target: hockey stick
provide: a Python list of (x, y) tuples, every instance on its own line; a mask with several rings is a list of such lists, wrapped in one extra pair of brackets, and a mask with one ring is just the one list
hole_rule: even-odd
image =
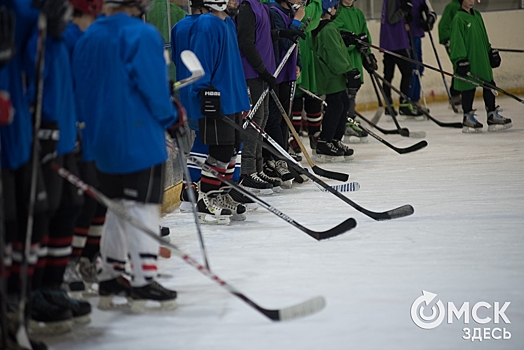
[[(347, 182), (347, 183), (336, 185), (331, 185), (330, 187), (339, 192), (355, 192), (359, 190), (361, 185), (357, 182)], [(314, 184), (323, 192), (328, 192), (328, 191), (316, 183)]]
[(462, 123), (455, 122), (451, 123), (448, 123), (442, 122), (434, 118), (423, 108), (416, 102), (410, 100), (409, 97), (396, 88), (382, 77), (379, 75), (375, 73), (375, 76), (379, 78), (399, 95), (412, 104), (423, 114), (431, 120), (438, 125), (442, 127), (458, 128), (462, 128)]
[(200, 62), (196, 56), (192, 51), (188, 50), (183, 50), (180, 56), (183, 63), (190, 72), (191, 76), (184, 79), (178, 81), (173, 84), (173, 89), (178, 90), (192, 83), (201, 78), (206, 74)]
[(191, 185), (192, 183), (191, 178), (186, 161), (184, 157), (182, 157), (183, 152), (181, 146), (181, 140), (182, 136), (179, 130), (176, 131), (176, 136), (173, 140), (174, 144), (179, 151), (179, 162), (182, 169), (185, 180), (188, 190), (187, 190), (189, 199), (191, 203), (192, 208), (192, 212), (196, 227), (201, 251), (203, 260), (205, 265), (208, 270), (211, 270), (209, 264), (209, 259), (208, 259), (204, 242), (201, 227), (198, 219), (196, 206), (197, 202), (194, 190)]
[[(419, 82), (420, 86), (420, 91), (422, 95), (424, 104), (424, 106), (428, 112), (430, 111), (427, 105), (426, 97), (421, 78), (421, 75), (419, 70), (417, 66), (417, 69), (415, 69), (415, 73)], [(411, 30), (408, 30), (411, 44), (411, 50), (413, 57), (413, 58), (418, 60), (417, 57), (415, 47), (415, 43), (413, 34)]]
[[(357, 38), (356, 41), (365, 45), (373, 48), (382, 52), (404, 60), (415, 64), (423, 66), (429, 69), (434, 71), (441, 72), (446, 75), (468, 83), (476, 86), (491, 89), (494, 87), (487, 86), (485, 83), (476, 82), (459, 75), (450, 73), (439, 69), (435, 67), (408, 58), (396, 53), (376, 46), (363, 41)], [(507, 92), (504, 90), (497, 87), (496, 90), (508, 96), (513, 98), (519, 102), (524, 104), (524, 100), (523, 100), (512, 94)], [(427, 117), (430, 119), (434, 120), (435, 119)]]
[(456, 106), (452, 103), (452, 99), (450, 90), (447, 84), (445, 76), (443, 72), (443, 68), (437, 51), (431, 31), (428, 31), (428, 32), (435, 57), (437, 61), (440, 71), (445, 89), (448, 96), (448, 100), (454, 112), (457, 113), (459, 112)]
[(288, 115), (292, 115), (293, 105), (294, 98), (296, 93), (296, 88), (297, 86), (296, 81), (293, 81), (291, 85), (290, 97), (289, 104)]
[(326, 108), (327, 106), (327, 102), (317, 95), (306, 89), (301, 86), (298, 86), (298, 88), (309, 96), (320, 101)]
[[(379, 141), (395, 151), (400, 154), (404, 154), (413, 152), (421, 149), (426, 147), (428, 145), (427, 141), (423, 140), (413, 145), (406, 148), (399, 148), (395, 146), (383, 139), (379, 136), (370, 130), (361, 125), (359, 126), (364, 130), (370, 135)], [(369, 123), (369, 121), (364, 118), (357, 112), (355, 112), (357, 116), (358, 116), (363, 119), (367, 122)], [(354, 120), (349, 117), (348, 118), (349, 122), (354, 122)]]
[(47, 19), (45, 14), (40, 10), (37, 24), (38, 32), (37, 37), (36, 60), (36, 78), (35, 76), (36, 88), (35, 94), (36, 100), (36, 105), (34, 111), (32, 148), (31, 171), (31, 176), (26, 233), (22, 258), (22, 263), (20, 269), (20, 277), (21, 281), (17, 320), (18, 324), (16, 335), (16, 341), (20, 346), (32, 349), (28, 336), (25, 324), (25, 314), (28, 290), (28, 274), (30, 249), (33, 231), (35, 203), (36, 203), (37, 181), (37, 173), (39, 165), (39, 147), (38, 132), (40, 128), (42, 116), (43, 96), (45, 49), (45, 45), (47, 37)]
[(483, 83), (484, 87), (487, 88), (491, 89), (492, 93), (496, 96), (498, 96), (497, 92), (501, 92), (503, 94), (513, 98), (514, 99), (524, 104), (524, 100), (523, 100), (516, 96), (494, 85), (482, 78), (475, 75), (470, 72), (467, 74), (472, 78), (477, 80)]
[(498, 48), (494, 48), (494, 50), (497, 50), (501, 52), (507, 52), (520, 53), (524, 53), (524, 50), (518, 49), (510, 49)]
[(347, 174), (335, 172), (323, 169), (319, 167), (313, 162), (294, 127), (292, 123), (284, 109), (275, 92), (272, 89), (270, 92), (273, 99), (282, 116), (292, 133), (304, 155), (308, 163), (312, 169), (315, 174), (328, 178), (345, 182), (349, 179), (349, 175)]
[(410, 205), (404, 205), (385, 212), (375, 212), (367, 209), (359, 205), (330, 187), (330, 186), (308, 171), (300, 166), (298, 162), (295, 160), (280, 147), (280, 145), (270, 138), (264, 130), (259, 127), (256, 123), (250, 121), (250, 125), (256, 129), (268, 142), (269, 144), (264, 143), (263, 141), (248, 133), (240, 126), (228, 118), (222, 118), (225, 122), (240, 132), (243, 136), (252, 138), (251, 139), (256, 143), (260, 145), (277, 157), (282, 159), (284, 157), (290, 161), (289, 163), (295, 171), (307, 177), (317, 184), (345, 202), (355, 209), (377, 221), (381, 221), (394, 219), (412, 215), (414, 212), (414, 208)]
[(379, 126), (368, 119), (361, 114), (359, 112), (355, 111), (356, 116), (368, 123), (370, 126), (376, 129), (382, 133), (386, 135), (389, 134), (398, 134), (398, 129), (392, 130), (384, 129)]
[(372, 74), (368, 71), (368, 73), (372, 82), (374, 90), (378, 100), (378, 107), (376, 112), (372, 119), (371, 119), (374, 124), (377, 124), (381, 117), (384, 111), (384, 106), (377, 87), (377, 84)]
[(266, 309), (258, 305), (244, 294), (223, 280), (173, 244), (165, 241), (159, 237), (158, 232), (154, 232), (131, 216), (118, 204), (104, 195), (93, 187), (85, 183), (55, 162), (51, 162), (50, 166), (60, 176), (105, 206), (117, 216), (143, 231), (147, 235), (161, 244), (172, 249), (175, 255), (176, 255), (200, 272), (217, 283), (230, 293), (236, 296), (261, 313), (273, 321), (281, 321), (308, 316), (322, 310), (325, 306), (325, 299), (320, 296), (313, 298), (299, 304), (281, 309)]
[(277, 209), (251, 193), (233, 181), (226, 178), (217, 171), (210, 167), (201, 160), (195, 157), (188, 157), (188, 159), (202, 168), (202, 170), (209, 172), (219, 179), (222, 182), (232, 187), (245, 196), (256, 202), (269, 211), (307, 234), (315, 239), (319, 241), (337, 236), (356, 227), (356, 221), (352, 218), (348, 219), (336, 226), (326, 231), (315, 231), (305, 227)]
[(398, 134), (404, 137), (422, 138), (426, 137), (426, 132), (422, 131), (411, 132), (409, 129), (401, 127), (395, 114), (394, 108), (392, 106), (389, 100), (384, 91), (383, 87), (376, 77), (379, 73), (373, 72), (372, 74), (376, 80), (377, 79), (376, 84), (378, 85), (379, 89), (382, 94), (391, 118), (394, 122), (397, 129), (395, 130), (387, 130), (385, 134)]

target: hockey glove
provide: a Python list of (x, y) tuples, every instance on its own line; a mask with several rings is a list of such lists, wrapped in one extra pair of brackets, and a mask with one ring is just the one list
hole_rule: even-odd
[(276, 87), (276, 78), (265, 69), (262, 73), (259, 74), (262, 79), (267, 83), (270, 89), (274, 90)]
[(458, 60), (456, 64), (456, 72), (458, 75), (465, 76), (470, 72), (470, 64), (469, 60), (465, 59), (460, 59), (462, 60)]
[(42, 13), (46, 15), (47, 23), (47, 33), (54, 38), (59, 38), (67, 26), (72, 17), (73, 10), (69, 3), (69, 1), (65, 0), (33, 0), (33, 6), (39, 8)]
[(501, 62), (501, 58), (497, 49), (490, 49), (489, 54), (489, 58), (491, 67), (493, 68), (497, 68), (500, 66)]
[(400, 6), (401, 10), (402, 10), (407, 13), (411, 13), (412, 7), (413, 9), (412, 1), (410, 0), (400, 0)]
[(347, 83), (346, 85), (348, 89), (353, 89), (357, 90), (360, 88), (361, 84), (361, 75), (358, 69), (355, 68), (346, 73)]
[(285, 38), (290, 40), (295, 41), (297, 40), (297, 36), (303, 39), (306, 39), (306, 37), (305, 33), (301, 30), (294, 30), (289, 29), (285, 30), (279, 30), (278, 33), (278, 37), (281, 38)]
[(448, 54), (450, 54), (450, 39), (445, 39), (443, 44), (445, 47)]
[(201, 104), (201, 112), (204, 116), (212, 118), (216, 118), (220, 116), (221, 102), (221, 93), (217, 90), (212, 85), (200, 91), (200, 95), (202, 99)]
[(15, 36), (15, 18), (14, 13), (10, 11), (3, 7), (0, 10), (0, 67), (1, 67), (8, 63), (14, 56), (16, 51)]
[(173, 138), (177, 137), (177, 134), (181, 136), (185, 136), (185, 130), (184, 125), (185, 127), (187, 119), (187, 115), (184, 107), (178, 101), (172, 100), (173, 105), (174, 105), (177, 110), (177, 115), (178, 117), (176, 122), (169, 127), (167, 129), (168, 134)]
[(362, 41), (360, 43), (359, 41), (356, 45), (357, 50), (362, 53), (367, 53), (369, 45), (369, 39), (367, 35), (368, 34), (362, 33), (358, 35), (358, 39)]
[(42, 122), (37, 135), (40, 148), (39, 152), (40, 156), (41, 163), (44, 164), (57, 157), (57, 145), (60, 137), (60, 133), (57, 122)]
[(363, 54), (362, 57), (362, 62), (364, 69), (371, 74), (376, 70), (378, 69), (378, 63), (375, 57), (372, 53), (368, 54)]
[(355, 33), (347, 31), (340, 31), (340, 33), (344, 42), (345, 46), (348, 47), (352, 45), (357, 45), (358, 43), (357, 39), (358, 37)]
[(15, 110), (14, 109), (11, 102), (10, 95), (8, 91), (0, 90), (0, 126), (6, 126), (10, 124), (12, 122)]

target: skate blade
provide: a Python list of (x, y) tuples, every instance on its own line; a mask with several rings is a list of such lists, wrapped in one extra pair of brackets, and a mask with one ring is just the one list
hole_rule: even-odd
[(272, 189), (273, 192), (276, 193), (280, 193), (282, 190), (283, 189), (279, 186), (274, 187), (276, 186), (274, 186)]
[(344, 158), (343, 162), (352, 162), (354, 159), (353, 155), (351, 156), (344, 156)]
[(363, 137), (359, 137), (351, 135), (349, 136), (345, 135), (347, 136), (344, 136), (344, 143), (355, 144), (364, 143), (368, 143), (368, 138), (367, 136)]
[(243, 205), (245, 206), (247, 211), (250, 212), (257, 210), (259, 206), (257, 203), (244, 203)]
[(73, 321), (71, 320), (52, 322), (41, 322), (33, 320), (29, 320), (29, 326), (30, 332), (36, 335), (48, 335), (61, 334), (66, 333), (71, 331), (73, 327)]
[(292, 187), (293, 179), (289, 180), (283, 182), (281, 187), (284, 189), (291, 189)]
[[(172, 311), (177, 307), (177, 303), (175, 299), (171, 300), (160, 301), (148, 300), (139, 300), (129, 299), (128, 301), (131, 306), (130, 308), (130, 312), (138, 314), (150, 311)], [(154, 306), (151, 305), (154, 304)]]
[(509, 124), (493, 124), (488, 126), (488, 132), (494, 132), (503, 130), (511, 128), (513, 126), (512, 123), (507, 123)]
[(230, 223), (230, 215), (221, 215), (217, 216), (212, 214), (202, 213), (197, 213), (197, 215), (199, 223), (203, 224), (218, 225), (229, 225)]
[(81, 325), (87, 324), (91, 322), (90, 314), (87, 314), (87, 315), (76, 317), (73, 318), (74, 324)]
[(258, 195), (272, 195), (273, 193), (273, 189), (269, 188), (270, 189), (259, 189), (248, 187), (241, 186), (243, 187), (243, 188), (253, 194)]
[(110, 296), (100, 296), (97, 307), (101, 310), (105, 311), (114, 310), (124, 310), (129, 308), (129, 303), (128, 305), (127, 301), (120, 303), (115, 303), (114, 301), (114, 297), (116, 297), (112, 295)]
[(338, 163), (346, 161), (344, 156), (334, 156), (322, 155), (317, 154), (316, 157), (318, 162), (321, 163)]
[(481, 133), (483, 132), (482, 128), (474, 128), (466, 126), (463, 126), (462, 131), (462, 133), (473, 133), (471, 134), (477, 133)]
[(192, 212), (194, 207), (191, 202), (188, 202), (182, 201), (180, 205), (179, 209), (181, 213), (190, 213)]
[[(236, 221), (245, 221), (247, 217), (245, 213), (241, 214), (234, 214), (231, 216), (231, 220)], [(247, 212), (247, 207), (246, 210)]]

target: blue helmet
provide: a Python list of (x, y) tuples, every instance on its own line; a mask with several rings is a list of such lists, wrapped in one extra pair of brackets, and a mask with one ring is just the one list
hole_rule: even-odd
[(338, 6), (339, 0), (322, 0), (322, 12), (323, 14), (327, 13), (331, 13), (334, 8)]

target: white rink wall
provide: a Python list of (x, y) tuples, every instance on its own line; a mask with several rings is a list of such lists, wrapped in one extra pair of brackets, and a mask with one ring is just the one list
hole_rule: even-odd
[[(482, 13), (490, 41), (493, 47), (497, 48), (518, 49), (524, 49), (524, 36), (520, 35), (524, 32), (524, 10), (512, 10), (508, 11), (495, 11)], [(502, 63), (500, 67), (494, 70), (494, 78), (497, 85), (503, 89), (524, 89), (524, 53), (517, 53), (501, 52)], [(447, 95), (439, 72), (432, 71), (426, 68), (422, 81), (423, 88), (429, 103), (433, 101), (432, 96), (441, 97)], [(376, 103), (377, 99), (372, 86), (369, 82), (369, 75), (365, 73), (365, 82), (357, 96), (357, 104)], [(452, 67), (444, 47), (438, 43), (438, 22), (432, 32), (439, 57), (445, 71), (452, 73)], [(432, 49), (431, 42), (428, 35), (423, 40), (423, 62), (434, 67), (438, 68), (438, 64)], [(380, 19), (368, 20), (368, 26), (374, 45), (380, 46)], [(383, 75), (383, 54), (372, 48), (379, 64), (378, 74)], [(394, 86), (399, 88), (400, 80), (400, 71), (396, 68), (394, 82)], [(451, 78), (447, 77), (448, 87)], [(398, 98), (393, 91), (394, 100)]]

